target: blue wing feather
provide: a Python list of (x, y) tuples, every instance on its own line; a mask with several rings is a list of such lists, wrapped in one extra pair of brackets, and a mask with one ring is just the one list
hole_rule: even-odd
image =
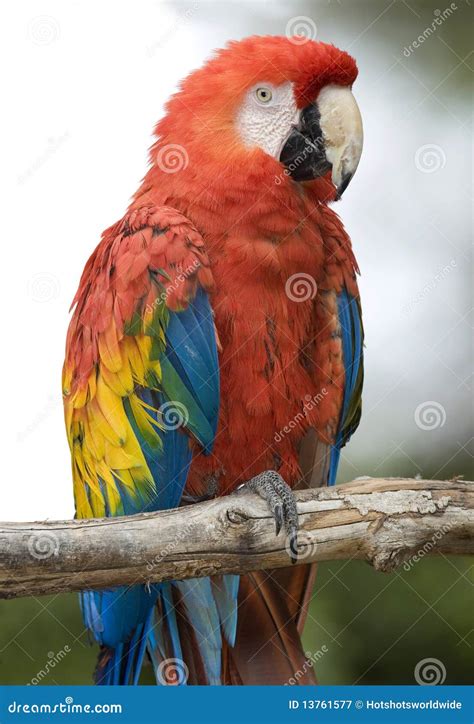
[(343, 289), (338, 296), (338, 314), (340, 327), (345, 378), (342, 408), (335, 442), (331, 449), (328, 482), (329, 486), (335, 484), (341, 449), (349, 439), (356, 428), (360, 418), (361, 405), (360, 401), (362, 384), (363, 370), (362, 366), (363, 356), (363, 332), (361, 316), (358, 300)]

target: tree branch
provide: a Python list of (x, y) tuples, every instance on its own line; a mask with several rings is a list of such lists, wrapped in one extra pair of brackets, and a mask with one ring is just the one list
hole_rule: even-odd
[[(289, 564), (288, 545), (283, 532), (276, 538), (274, 523), (264, 501), (254, 494), (238, 493), (230, 496), (173, 510), (119, 518), (33, 523), (0, 523), (0, 599), (88, 589), (110, 588), (117, 585), (191, 578), (224, 573), (243, 573), (259, 569), (284, 567)], [(470, 554), (474, 553), (473, 530), (474, 489), (472, 483), (401, 479), (360, 479), (343, 486), (297, 491), (299, 522), (299, 563), (341, 559), (363, 559), (382, 571), (390, 571), (402, 564), (411, 565), (426, 554)]]

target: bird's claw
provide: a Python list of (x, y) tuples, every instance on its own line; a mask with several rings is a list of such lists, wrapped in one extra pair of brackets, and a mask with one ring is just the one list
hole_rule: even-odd
[(277, 537), (283, 526), (287, 534), (288, 542), (287, 548), (292, 564), (296, 562), (298, 556), (297, 541), (298, 519), (296, 502), (293, 491), (278, 472), (269, 470), (259, 474), (241, 486), (238, 490), (249, 490), (256, 493), (266, 501), (275, 521), (275, 527)]

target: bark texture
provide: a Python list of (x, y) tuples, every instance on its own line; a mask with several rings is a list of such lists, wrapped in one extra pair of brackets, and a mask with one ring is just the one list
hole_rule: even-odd
[[(111, 519), (75, 520), (33, 523), (0, 523), (0, 598), (47, 594), (85, 589), (109, 588), (116, 585), (184, 579), (226, 573), (237, 573), (289, 566), (288, 542), (283, 531), (276, 537), (274, 522), (266, 505), (256, 494), (237, 493), (210, 501), (163, 512)], [(332, 488), (297, 491), (299, 528), (298, 539), (299, 563), (341, 559), (363, 559), (380, 571), (390, 571), (408, 561), (412, 563), (428, 554), (472, 554), (474, 550), (474, 487), (472, 483), (457, 480), (449, 482), (427, 480), (366, 478)]]

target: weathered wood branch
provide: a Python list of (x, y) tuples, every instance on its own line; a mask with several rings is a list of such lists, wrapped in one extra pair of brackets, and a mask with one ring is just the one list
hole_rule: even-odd
[[(31, 523), (0, 523), (0, 598), (7, 598), (174, 579), (183, 579), (225, 573), (243, 573), (254, 570), (288, 566), (289, 561), (285, 534), (275, 535), (274, 523), (264, 501), (251, 493), (239, 493), (224, 498), (163, 512), (111, 519), (83, 520)], [(299, 563), (341, 559), (363, 559), (381, 571), (390, 571), (402, 564), (411, 565), (426, 554), (472, 554), (474, 550), (474, 487), (472, 483), (401, 479), (364, 479), (333, 488), (301, 491), (297, 493), (300, 530), (298, 535)]]

